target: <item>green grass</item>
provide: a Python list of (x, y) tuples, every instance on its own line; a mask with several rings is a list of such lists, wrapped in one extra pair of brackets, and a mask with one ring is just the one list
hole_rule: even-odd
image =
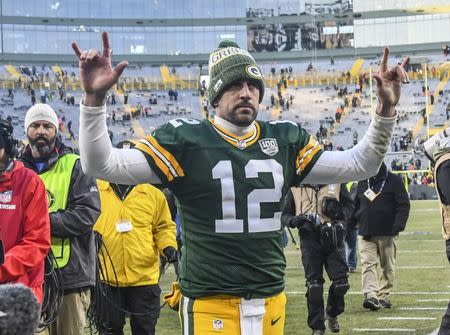
[[(351, 289), (346, 296), (346, 311), (339, 318), (341, 326), (341, 334), (390, 334), (386, 332), (355, 332), (354, 328), (402, 328), (415, 329), (415, 332), (391, 334), (403, 334), (425, 335), (430, 333), (439, 326), (444, 310), (400, 310), (406, 307), (435, 307), (446, 308), (450, 294), (450, 268), (445, 254), (444, 243), (442, 238), (438, 205), (436, 201), (413, 201), (410, 216), (405, 232), (401, 234), (398, 243), (396, 278), (392, 299), (394, 309), (380, 310), (375, 312), (363, 310), (362, 303), (360, 268), (350, 276)], [(291, 243), (286, 250), (286, 257), (290, 268), (286, 270), (286, 291), (288, 299), (286, 315), (285, 335), (291, 335), (311, 334), (306, 321), (307, 314), (305, 296), (304, 275), (300, 260), (300, 254)], [(166, 307), (161, 312), (157, 327), (157, 335), (180, 335), (178, 314)], [(424, 321), (416, 320), (379, 320), (383, 317), (428, 317), (437, 319)], [(168, 272), (162, 279), (161, 284), (162, 290), (168, 290), (174, 277), (173, 272)], [(445, 301), (433, 302), (418, 302), (418, 299), (442, 299)], [(443, 267), (426, 269), (404, 268), (409, 267), (432, 266)], [(126, 334), (131, 334), (127, 325)], [(430, 292), (435, 294), (426, 294)]]

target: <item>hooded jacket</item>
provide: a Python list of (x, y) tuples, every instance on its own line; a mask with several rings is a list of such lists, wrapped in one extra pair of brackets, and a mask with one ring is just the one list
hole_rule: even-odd
[(123, 287), (130, 286), (152, 285), (158, 283), (159, 277), (159, 253), (163, 255), (163, 250), (167, 247), (177, 248), (176, 238), (176, 227), (171, 217), (168, 204), (164, 195), (161, 191), (149, 184), (143, 184), (126, 187), (126, 191), (119, 195), (116, 190), (122, 187), (112, 187), (109, 182), (98, 180), (98, 185), (100, 193), (102, 208), (102, 212), (94, 228), (101, 234), (104, 246), (107, 250), (102, 250), (105, 257), (100, 257), (103, 276), (101, 280), (111, 285)]
[[(384, 162), (375, 176), (359, 182), (355, 202), (355, 214), (354, 216), (358, 223), (359, 227), (359, 235), (364, 236), (394, 236), (405, 229), (406, 223), (409, 216), (410, 204), (409, 197), (402, 180), (400, 176), (394, 174), (388, 171)], [(378, 194), (373, 201), (370, 201), (365, 194), (369, 186), (374, 193)]]
[[(74, 289), (83, 288), (88, 286), (95, 285), (95, 265), (96, 253), (93, 227), (100, 213), (100, 199), (95, 179), (85, 175), (82, 171), (79, 157), (75, 163), (71, 173), (69, 190), (67, 198), (67, 204), (65, 209), (50, 213), (51, 237), (66, 238), (70, 239), (70, 254), (69, 263), (61, 271), (65, 292), (67, 293)], [(58, 160), (68, 154), (74, 154), (74, 150), (57, 141), (53, 151), (47, 161), (47, 165), (42, 171), (38, 171), (35, 164), (36, 162), (32, 155), (30, 145), (25, 148), (20, 158), (24, 162), (25, 166), (35, 171), (39, 174), (49, 171), (51, 174)]]
[(44, 261), (50, 248), (50, 226), (45, 188), (40, 178), (32, 171), (24, 167), (21, 162), (13, 161), (3, 174), (0, 174), (0, 239), (2, 240), (5, 254), (5, 261), (0, 267), (0, 284), (9, 283), (21, 283), (31, 288), (37, 297), (38, 301), (42, 303), (43, 295), (42, 285), (44, 280)]

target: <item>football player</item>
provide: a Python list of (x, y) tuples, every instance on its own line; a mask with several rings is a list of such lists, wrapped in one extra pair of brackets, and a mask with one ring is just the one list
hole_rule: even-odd
[(323, 152), (318, 142), (299, 125), (289, 121), (256, 121), (259, 105), (263, 100), (265, 91), (263, 75), (252, 56), (233, 42), (224, 41), (210, 54), (209, 63), (210, 82), (207, 93), (210, 104), (216, 109), (213, 120), (184, 118), (173, 119), (146, 137), (133, 149), (114, 149), (107, 134), (105, 97), (128, 64), (124, 60), (112, 69), (108, 34), (103, 32), (103, 51), (83, 50), (74, 42), (72, 46), (79, 60), (80, 74), (85, 96), (80, 106), (80, 148), (83, 167), (86, 172), (99, 178), (122, 184), (151, 183), (162, 184), (172, 190), (178, 201), (183, 245), (179, 280), (182, 296), (180, 306), (183, 334), (208, 335), (219, 331), (231, 335), (280, 335), (284, 333), (285, 309), (284, 278), (285, 260), (282, 243), (281, 200), (289, 188), (300, 183), (328, 184), (365, 179), (375, 174), (388, 147), (396, 118), (395, 106), (399, 100), (401, 83), (408, 83), (408, 77), (403, 67), (409, 59), (391, 69), (387, 66), (389, 49), (384, 50), (379, 73), (374, 75), (377, 84), (378, 104), (377, 111), (363, 139), (352, 149), (340, 152)]

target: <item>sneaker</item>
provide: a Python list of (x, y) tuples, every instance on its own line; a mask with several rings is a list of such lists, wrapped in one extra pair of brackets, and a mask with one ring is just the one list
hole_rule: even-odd
[(393, 306), (391, 302), (387, 299), (381, 299), (380, 301), (379, 299), (379, 304), (380, 304), (382, 308), (392, 308)]
[(355, 273), (356, 272), (356, 268), (350, 267), (349, 270), (350, 273)]
[(337, 333), (340, 331), (340, 327), (338, 322), (337, 317), (332, 317), (327, 314), (325, 314), (325, 321), (327, 329), (328, 329), (333, 333)]
[(324, 335), (325, 333), (325, 331), (324, 330), (316, 329), (318, 330), (313, 330), (312, 335)]
[(377, 310), (381, 308), (381, 306), (378, 300), (378, 299), (371, 297), (373, 298), (368, 298), (364, 299), (363, 303), (363, 307), (367, 309), (369, 309), (373, 311)]

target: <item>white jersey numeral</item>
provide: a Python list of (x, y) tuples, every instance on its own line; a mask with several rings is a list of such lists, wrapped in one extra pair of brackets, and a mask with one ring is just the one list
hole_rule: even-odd
[(190, 118), (175, 118), (177, 119), (173, 119), (168, 122), (169, 123), (175, 128), (177, 128), (185, 123), (190, 124), (200, 124), (200, 121)]
[[(281, 212), (276, 212), (272, 218), (261, 218), (261, 203), (274, 202), (279, 202), (282, 196), (283, 176), (282, 166), (278, 162), (273, 159), (265, 160), (250, 160), (245, 167), (245, 174), (246, 178), (258, 178), (260, 173), (271, 173), (274, 181), (274, 187), (269, 189), (255, 189), (249, 193), (247, 198), (248, 218), (248, 228), (249, 232), (260, 232), (275, 231), (281, 229)], [(236, 218), (236, 200), (232, 166), (231, 161), (225, 160), (217, 163), (212, 170), (213, 179), (219, 179), (221, 184), (222, 206), (222, 219), (216, 219), (215, 224), (216, 232), (221, 233), (240, 233), (244, 232), (244, 220)]]

